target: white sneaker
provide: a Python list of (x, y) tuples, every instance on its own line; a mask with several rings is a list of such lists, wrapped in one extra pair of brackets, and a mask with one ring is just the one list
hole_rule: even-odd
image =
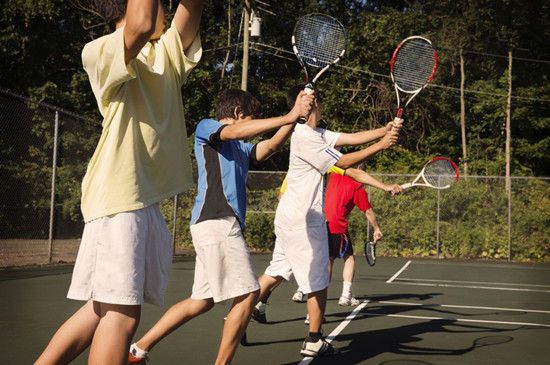
[(292, 301), (297, 302), (303, 302), (304, 296), (303, 292), (301, 292), (298, 288), (292, 297)]
[(300, 353), (304, 356), (314, 357), (321, 356), (328, 356), (333, 355), (339, 353), (339, 349), (333, 346), (325, 340), (321, 338), (316, 342), (309, 342), (307, 337), (304, 342)]
[(351, 295), (349, 296), (341, 296), (339, 299), (338, 305), (341, 306), (356, 306), (360, 304), (360, 301)]

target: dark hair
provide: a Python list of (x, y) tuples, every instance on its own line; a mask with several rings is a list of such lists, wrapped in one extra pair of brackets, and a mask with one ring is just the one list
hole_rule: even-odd
[(217, 120), (221, 120), (225, 118), (235, 118), (234, 111), (236, 107), (240, 107), (240, 110), (244, 117), (252, 116), (256, 119), (262, 117), (262, 108), (260, 103), (251, 93), (237, 89), (230, 89), (228, 90), (223, 90), (218, 97), (216, 109), (216, 116)]
[(126, 13), (127, 5), (127, 0), (92, 0), (94, 8), (105, 21), (108, 26), (113, 33), (116, 29), (116, 25), (119, 21), (123, 19)]
[[(305, 84), (298, 84), (294, 86), (287, 92), (286, 100), (288, 109), (290, 110), (294, 107), (295, 101), (300, 92), (300, 91), (304, 90), (305, 86)], [(321, 99), (320, 96), (316, 90), (316, 100), (321, 103)]]

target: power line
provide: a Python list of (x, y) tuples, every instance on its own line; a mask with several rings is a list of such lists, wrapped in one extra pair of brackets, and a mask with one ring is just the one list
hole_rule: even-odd
[[(298, 62), (295, 58), (293, 52), (273, 46), (257, 42), (252, 42), (251, 46), (254, 50), (291, 61)], [(390, 75), (381, 74), (370, 71), (368, 71), (358, 68), (351, 67), (340, 64), (337, 64), (333, 66), (338, 69), (346, 70), (378, 77), (389, 79)], [(499, 97), (507, 97), (507, 94), (501, 94), (469, 89), (465, 89), (464, 91), (469, 93)], [(518, 100), (532, 101), (550, 103), (550, 99), (544, 99), (527, 97), (517, 96), (512, 96), (513, 99)], [(460, 91), (460, 88), (442, 85), (441, 85), (435, 83), (428, 86), (455, 91)], [(277, 53), (273, 53), (268, 50), (254, 47), (256, 46), (263, 47), (275, 50), (278, 52), (285, 53), (293, 56), (291, 57), (285, 57)]]

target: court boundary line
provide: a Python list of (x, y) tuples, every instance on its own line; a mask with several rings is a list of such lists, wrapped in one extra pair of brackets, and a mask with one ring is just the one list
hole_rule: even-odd
[(404, 266), (389, 279), (386, 283), (392, 283), (405, 269), (409, 266), (412, 261), (413, 260), (409, 260)]
[(533, 287), (550, 288), (550, 285), (538, 284), (533, 284), (511, 283), (505, 283), (491, 282), (469, 281), (452, 280), (432, 279), (422, 279), (406, 278), (404, 279), (397, 279), (400, 280), (418, 281), (433, 282), (455, 283), (478, 284), (485, 284), (489, 285), (491, 284), (495, 285), (510, 286), (516, 286)]
[(370, 303), (396, 304), (399, 305), (408, 306), (431, 307), (457, 308), (468, 309), (483, 309), (492, 310), (511, 311), (520, 312), (537, 313), (550, 314), (550, 311), (542, 310), (521, 309), (511, 308), (498, 307), (476, 306), (458, 305), (444, 304), (440, 304), (432, 303), (434, 304), (414, 303), (410, 302), (388, 301), (379, 301), (371, 300)]
[(364, 313), (363, 316), (384, 316), (401, 318), (420, 319), (435, 320), (439, 320), (453, 322), (465, 322), (474, 323), (497, 324), (516, 325), (529, 326), (546, 327), (550, 328), (550, 324), (531, 323), (523, 322), (498, 321), (484, 320), (479, 320), (456, 318), (435, 317), (425, 316), (399, 315), (395, 314), (372, 313)]
[[(399, 279), (398, 282), (394, 282), (393, 284), (409, 285), (416, 286), (444, 287), (455, 288), (479, 289), (492, 290), (512, 291), (527, 292), (533, 292), (550, 293), (550, 290), (527, 289), (523, 288), (517, 288), (495, 287), (486, 286), (466, 285), (447, 284), (437, 283), (422, 283), (406, 282), (407, 279)], [(495, 285), (499, 285), (499, 283), (494, 283)]]
[[(325, 339), (328, 343), (331, 343), (333, 339), (337, 337), (341, 332), (357, 315), (370, 301), (366, 300), (359, 305), (332, 331)], [(316, 358), (314, 357), (304, 357), (297, 365), (306, 365)]]

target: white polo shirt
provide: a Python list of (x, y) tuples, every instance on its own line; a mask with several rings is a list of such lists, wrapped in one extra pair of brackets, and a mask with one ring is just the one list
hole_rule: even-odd
[(289, 169), (287, 175), (287, 188), (277, 208), (274, 224), (280, 227), (292, 229), (298, 229), (310, 226), (325, 226), (325, 218), (323, 208), (324, 187), (322, 181), (323, 175), (338, 161), (342, 154), (334, 147), (341, 133), (334, 132), (319, 128), (315, 130), (304, 124), (297, 124), (291, 139)]

